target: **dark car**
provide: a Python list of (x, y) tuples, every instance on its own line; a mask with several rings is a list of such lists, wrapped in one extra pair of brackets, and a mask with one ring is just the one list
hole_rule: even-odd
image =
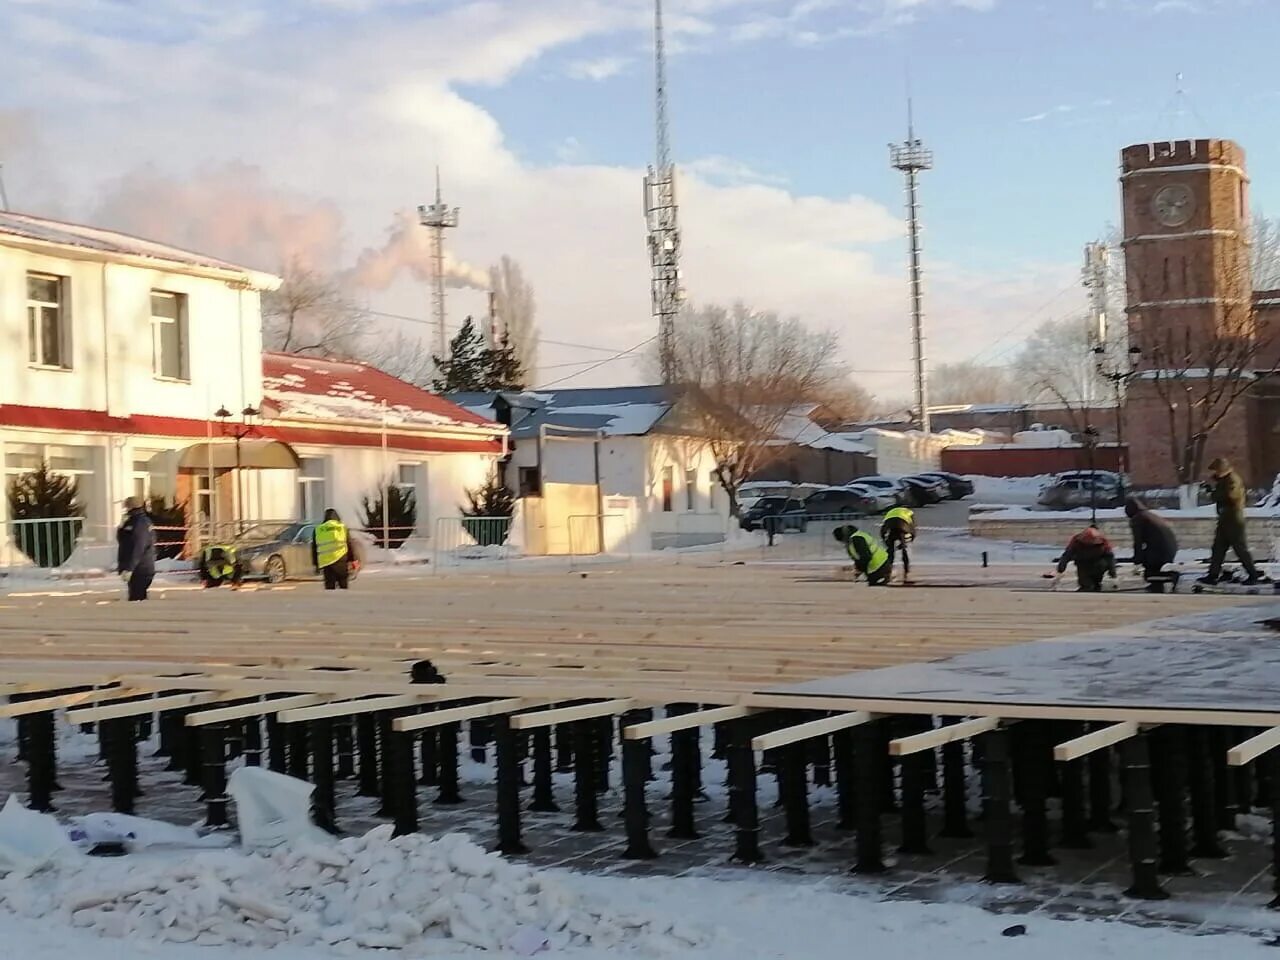
[(876, 501), (868, 495), (846, 487), (832, 487), (815, 492), (804, 501), (804, 511), (810, 519), (822, 517), (829, 518), (846, 518), (872, 515), (878, 512)]
[(932, 471), (921, 474), (921, 476), (941, 479), (946, 483), (949, 490), (949, 499), (958, 500), (974, 494), (975, 490), (974, 483), (967, 478), (954, 473), (942, 471)]
[[(244, 577), (249, 578), (264, 579), (271, 583), (280, 583), (287, 579), (313, 578), (318, 576), (311, 550), (316, 523), (299, 521), (285, 524), (262, 524), (248, 528), (236, 541), (238, 559), (244, 564)], [(354, 578), (357, 571), (352, 570), (350, 576)]]
[(1072, 471), (1058, 476), (1042, 490), (1037, 500), (1038, 505), (1053, 509), (1070, 509), (1094, 506), (1108, 508), (1122, 506), (1124, 501), (1120, 479), (1117, 474), (1104, 471)]
[(940, 479), (916, 475), (902, 478), (902, 483), (907, 490), (908, 506), (919, 507), (937, 504), (949, 496), (949, 487)]
[(802, 532), (807, 529), (808, 520), (804, 503), (796, 498), (777, 496), (765, 496), (756, 501), (741, 517), (739, 526), (748, 531), (765, 528), (766, 518), (777, 518), (776, 531), (797, 530)]

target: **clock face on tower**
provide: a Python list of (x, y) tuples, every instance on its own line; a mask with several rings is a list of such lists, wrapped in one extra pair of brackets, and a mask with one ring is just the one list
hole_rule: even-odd
[(1158, 190), (1153, 199), (1153, 211), (1157, 220), (1166, 227), (1178, 227), (1186, 224), (1193, 216), (1195, 205), (1195, 197), (1191, 188), (1184, 184), (1170, 184)]

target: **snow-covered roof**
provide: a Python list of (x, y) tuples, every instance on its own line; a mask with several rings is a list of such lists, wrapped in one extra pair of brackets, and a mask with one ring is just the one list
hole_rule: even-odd
[(496, 427), (491, 420), (371, 366), (351, 362), (277, 353), (264, 353), (263, 358), (263, 395), (284, 417), (319, 420), (350, 420), (381, 424), (385, 405), (388, 422), (397, 426)]
[(544, 425), (553, 436), (557, 428), (568, 431), (600, 431), (606, 436), (643, 436), (655, 429), (680, 399), (681, 389), (656, 385), (492, 393), (456, 393), (447, 395), (449, 400), (475, 415), (497, 419), (499, 404), (511, 409), (512, 436), (517, 439), (537, 437)]
[(118, 256), (151, 259), (181, 266), (248, 275), (256, 288), (273, 289), (279, 285), (279, 278), (220, 259), (115, 231), (8, 211), (0, 211), (0, 238), (9, 237), (89, 250)]

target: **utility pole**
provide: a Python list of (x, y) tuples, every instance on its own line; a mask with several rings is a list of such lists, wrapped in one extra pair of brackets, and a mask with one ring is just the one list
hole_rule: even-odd
[(655, 164), (649, 168), (644, 181), (644, 197), (651, 267), (652, 313), (657, 323), (661, 374), (664, 383), (671, 384), (676, 378), (674, 324), (683, 295), (680, 282), (680, 240), (674, 166), (671, 159), (667, 111), (668, 103), (666, 83), (665, 48), (661, 0), (655, 0), (655, 81), (656, 147)]
[(3, 163), (0, 163), (0, 211), (9, 211), (9, 202), (4, 183), (3, 172)]
[(933, 168), (933, 155), (914, 134), (912, 104), (908, 98), (908, 133), (906, 141), (900, 144), (889, 144), (891, 165), (905, 174), (909, 228), (909, 244), (915, 390), (915, 400), (919, 415), (920, 430), (928, 436), (931, 432), (925, 368), (923, 322), (922, 279), (918, 190), (918, 173)]
[(447, 355), (446, 311), (444, 266), (444, 230), (458, 227), (459, 217), (459, 207), (450, 208), (443, 202), (439, 169), (437, 165), (435, 203), (428, 205), (420, 205), (418, 209), (421, 224), (431, 230), (431, 253), (433, 269), (432, 305), (436, 336), (436, 355), (444, 359)]

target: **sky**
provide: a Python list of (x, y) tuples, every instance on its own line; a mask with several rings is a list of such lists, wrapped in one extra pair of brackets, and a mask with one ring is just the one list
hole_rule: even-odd
[[(447, 201), (461, 208), (460, 226), (447, 238), (456, 267), (448, 304), (451, 332), (463, 315), (484, 312), (485, 296), (469, 278), (507, 254), (520, 263), (535, 289), (543, 338), (535, 385), (633, 383), (642, 375), (631, 356), (599, 364), (653, 336), (640, 180), (653, 155), (652, 0), (0, 0), (0, 160), (11, 208), (124, 229), (271, 270), (292, 258), (335, 272), (384, 247), (390, 231), (432, 194), (438, 164)], [(1279, 82), (1271, 69), (1280, 3), (1268, 0), (667, 0), (671, 141), (679, 170), (684, 284), (692, 304), (741, 301), (838, 332), (853, 377), (884, 399), (908, 396), (911, 353), (902, 178), (889, 166), (887, 143), (905, 137), (907, 89), (914, 99), (916, 130), (937, 158), (921, 184), (928, 362), (1007, 362), (1036, 323), (1082, 311), (1081, 249), (1118, 219), (1117, 153), (1125, 144), (1191, 136), (1232, 137), (1249, 151), (1254, 206), (1280, 211)], [(374, 310), (424, 319), (431, 299), (418, 262), (362, 287), (361, 301)], [(382, 318), (379, 324), (430, 334), (430, 326)]]

